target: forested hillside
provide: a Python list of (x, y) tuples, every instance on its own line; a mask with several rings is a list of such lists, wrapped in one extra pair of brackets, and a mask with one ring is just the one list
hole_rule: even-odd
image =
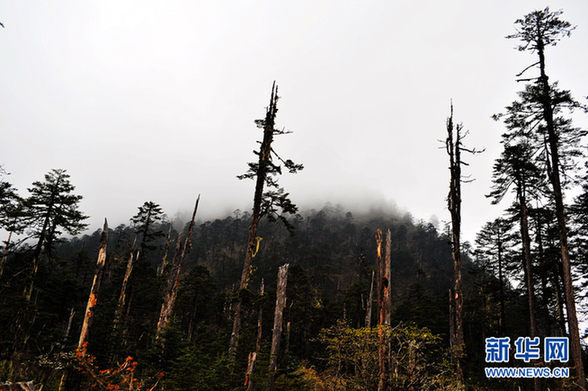
[[(421, 338), (435, 347), (423, 350), (422, 368), (415, 372), (399, 363), (402, 380), (419, 384), (450, 384), (448, 291), (452, 284), (453, 268), (447, 234), (429, 223), (381, 211), (357, 214), (329, 204), (321, 209), (303, 212), (292, 217), (293, 235), (282, 225), (263, 220), (259, 228), (259, 247), (255, 256), (250, 289), (237, 291), (250, 215), (237, 209), (233, 215), (195, 225), (192, 233), (169, 326), (158, 339), (157, 326), (179, 233), (187, 231), (164, 219), (151, 226), (143, 254), (134, 259), (123, 307), (117, 312), (130, 256), (142, 243), (141, 225), (131, 224), (108, 229), (108, 246), (101, 288), (86, 352), (95, 357), (91, 367), (80, 369), (75, 354), (99, 251), (102, 230), (58, 242), (50, 258), (40, 264), (31, 301), (22, 296), (28, 288), (34, 246), (24, 246), (6, 257), (0, 282), (2, 370), (5, 377), (36, 380), (48, 389), (57, 388), (66, 369), (70, 370), (69, 383), (95, 384), (104, 370), (116, 368), (128, 358), (138, 363), (132, 375), (148, 386), (158, 383), (169, 389), (223, 390), (237, 388), (244, 383), (249, 353), (255, 351), (259, 320), (262, 328), (258, 361), (252, 375), (253, 389), (265, 389), (273, 323), (278, 267), (289, 264), (282, 346), (280, 350), (277, 383), (278, 389), (309, 389), (314, 384), (354, 379), (362, 384), (377, 384), (377, 350), (354, 351), (352, 330), (365, 330), (373, 273), (376, 267), (376, 229), (391, 230), (391, 324), (412, 328), (414, 342)], [(524, 291), (499, 281), (494, 267), (479, 254), (478, 263), (465, 261), (465, 330), (468, 359), (466, 374), (472, 384), (483, 381), (484, 350), (483, 338), (502, 333), (500, 302), (504, 300), (508, 335), (525, 335), (528, 325)], [(245, 298), (243, 332), (234, 364), (226, 359), (236, 296)], [(367, 367), (364, 373), (352, 368), (361, 362)], [(372, 292), (372, 307), (377, 307), (377, 291)], [(370, 325), (377, 324), (375, 308)], [(496, 380), (495, 389), (505, 387)], [(508, 266), (509, 274), (518, 270)], [(112, 379), (114, 385), (123, 380)]]
[[(148, 378), (162, 372), (171, 389), (190, 389), (198, 379), (209, 379), (197, 389), (227, 389), (243, 382), (248, 353), (255, 350), (259, 309), (263, 309), (261, 355), (266, 354), (271, 337), (278, 266), (289, 263), (285, 320), (288, 330), (281, 354), (280, 372), (292, 377), (301, 365), (323, 369), (327, 367), (325, 346), (318, 340), (320, 332), (342, 321), (351, 328), (364, 328), (376, 255), (375, 230), (391, 230), (393, 324), (404, 323), (428, 328), (435, 334), (446, 339), (448, 324), (447, 292), (451, 284), (452, 266), (447, 237), (430, 224), (414, 222), (410, 215), (394, 216), (382, 211), (356, 216), (338, 206), (327, 205), (320, 210), (312, 210), (292, 217), (293, 235), (282, 225), (264, 221), (259, 228), (260, 241), (249, 290), (236, 292), (235, 286), (240, 274), (250, 214), (237, 211), (231, 216), (203, 223), (194, 228), (181, 276), (181, 281), (171, 323), (162, 340), (156, 338), (157, 323), (179, 233), (170, 221), (162, 221), (152, 225), (153, 240), (146, 243), (145, 251), (135, 260), (126, 290), (126, 302), (117, 320), (117, 307), (129, 258), (142, 239), (131, 225), (121, 225), (108, 231), (108, 246), (102, 286), (87, 348), (101, 368), (108, 368), (130, 356), (139, 361), (138, 372)], [(101, 235), (99, 230), (92, 234), (65, 240), (56, 245), (51, 258), (40, 264), (33, 297), (30, 302), (23, 300), (22, 293), (27, 287), (33, 247), (25, 247), (8, 257), (2, 272), (2, 354), (5, 371), (19, 373), (45, 383), (58, 382), (64, 354), (75, 350), (94, 273)], [(228, 346), (232, 308), (237, 295), (245, 295), (246, 308), (243, 334), (234, 369), (223, 357)], [(267, 370), (259, 363), (257, 377)], [(263, 283), (265, 287), (264, 295), (259, 293)], [(374, 309), (372, 324), (376, 323)]]

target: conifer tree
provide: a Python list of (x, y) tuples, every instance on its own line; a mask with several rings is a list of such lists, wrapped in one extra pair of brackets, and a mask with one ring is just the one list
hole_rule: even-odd
[(517, 194), (512, 208), (513, 214), (519, 218), (525, 277), (525, 283), (527, 291), (529, 313), (530, 335), (531, 339), (537, 336), (537, 315), (534, 280), (533, 261), (531, 251), (531, 241), (529, 227), (528, 207), (531, 196), (536, 200), (540, 195), (543, 185), (541, 172), (533, 160), (534, 151), (532, 147), (525, 139), (512, 146), (505, 142), (505, 146), (501, 156), (495, 163), (493, 173), (493, 190), (489, 195), (495, 204), (501, 201), (507, 192), (512, 189)]
[(566, 173), (565, 156), (561, 149), (569, 146), (568, 142), (578, 141), (585, 132), (571, 127), (571, 121), (560, 115), (564, 108), (572, 109), (582, 107), (573, 99), (568, 91), (559, 90), (556, 83), (550, 83), (546, 70), (545, 48), (549, 46), (555, 46), (563, 37), (569, 37), (574, 28), (569, 22), (560, 19), (561, 11), (551, 12), (548, 7), (543, 10), (537, 10), (527, 14), (524, 18), (516, 20), (516, 33), (506, 37), (510, 39), (516, 39), (520, 42), (518, 51), (530, 51), (538, 56), (538, 61), (526, 68), (518, 76), (535, 67), (539, 70), (538, 76), (518, 80), (530, 82), (525, 91), (527, 96), (517, 103), (520, 118), (526, 121), (525, 130), (543, 135), (546, 147), (546, 164), (552, 189), (558, 226), (565, 296), (570, 339), (570, 349), (580, 387), (586, 388), (581, 351), (580, 339), (573, 285), (563, 191), (565, 184)]
[(162, 222), (164, 218), (164, 214), (159, 204), (147, 200), (142, 206), (138, 207), (139, 210), (136, 215), (131, 218), (131, 222), (133, 223), (136, 233), (141, 236), (140, 249), (141, 253), (140, 257), (144, 257), (146, 250), (152, 250), (155, 248), (149, 243), (157, 238), (164, 236), (163, 232), (155, 224)]
[(499, 284), (500, 329), (502, 335), (506, 336), (505, 294), (505, 288), (508, 272), (512, 258), (512, 251), (510, 250), (514, 238), (511, 221), (503, 218), (498, 218), (493, 221), (486, 223), (476, 237), (477, 253), (481, 255), (485, 260), (485, 267), (498, 276)]
[[(282, 187), (279, 186), (277, 176), (282, 174), (281, 162), (290, 173), (295, 173), (303, 169), (303, 165), (294, 163), (291, 159), (284, 160), (276, 153), (272, 147), (274, 136), (291, 133), (284, 130), (275, 129), (275, 120), (277, 113), (278, 89), (274, 82), (272, 89), (269, 105), (266, 110), (266, 117), (255, 121), (259, 129), (263, 129), (263, 138), (259, 151), (253, 151), (258, 157), (258, 161), (248, 163), (250, 169), (244, 174), (237, 177), (241, 179), (255, 179), (256, 183), (254, 195), (253, 208), (243, 269), (239, 289), (247, 289), (252, 269), (253, 258), (257, 252), (259, 241), (257, 237), (257, 228), (261, 218), (266, 217), (271, 221), (281, 220), (291, 232), (293, 228), (287, 219), (287, 214), (294, 214), (298, 210)], [(242, 302), (239, 301), (236, 308), (228, 355), (233, 360), (237, 348), (241, 325), (242, 309)]]
[(11, 244), (12, 233), (21, 233), (25, 227), (23, 223), (23, 200), (17, 193), (16, 189), (2, 177), (5, 173), (4, 169), (0, 166), (0, 229), (6, 230), (9, 234), (7, 239), (4, 243), (4, 248), (0, 257), (0, 276), (2, 276), (4, 266)]
[[(586, 274), (588, 273), (588, 170), (587, 171), (582, 179), (581, 188), (581, 193), (574, 199), (574, 203), (570, 207), (572, 240), (575, 258), (579, 266), (581, 273)], [(588, 169), (588, 163), (586, 163), (586, 168)], [(588, 283), (584, 283), (586, 287)]]
[(73, 236), (85, 229), (87, 225), (83, 221), (88, 218), (78, 209), (79, 203), (83, 197), (79, 195), (72, 194), (75, 188), (69, 181), (69, 176), (64, 169), (54, 169), (45, 175), (45, 182), (33, 182), (33, 187), (28, 189), (31, 195), (26, 201), (26, 220), (29, 233), (32, 237), (37, 239), (33, 254), (33, 266), (30, 275), (30, 284), (25, 296), (30, 299), (39, 265), (45, 255), (50, 256), (54, 244), (63, 232)]

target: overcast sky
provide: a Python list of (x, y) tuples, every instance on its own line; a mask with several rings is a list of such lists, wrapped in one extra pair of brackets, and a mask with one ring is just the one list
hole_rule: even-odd
[[(409, 211), (417, 219), (450, 220), (445, 201), (448, 189), (448, 159), (440, 141), (446, 137), (445, 122), (453, 99), (455, 119), (471, 132), (465, 141), (469, 147), (486, 148), (485, 154), (465, 158), (471, 165), (463, 170), (476, 181), (463, 187), (463, 233), (471, 241), (482, 224), (498, 216), (506, 205), (492, 206), (483, 195), (489, 193), (492, 163), (500, 153), (500, 136), (504, 127), (489, 118), (512, 102), (522, 85), (516, 83), (514, 75), (536, 60), (531, 54), (514, 51), (515, 42), (503, 37), (514, 32), (514, 21), (535, 9), (543, 9), (548, 3), (535, 1), (473, 1), (469, 0), (393, 1), (306, 1), (194, 1), (106, 0), (82, 1), (0, 1), (0, 83), (0, 162), (11, 175), (6, 178), (26, 197), (26, 188), (53, 168), (65, 168), (82, 199), (81, 210), (90, 216), (90, 233), (107, 217), (112, 227), (127, 222), (144, 201), (157, 201), (171, 218), (179, 211), (188, 213), (201, 192), (200, 217), (223, 217), (236, 209), (251, 208), (254, 181), (239, 181), (235, 176), (244, 173), (261, 136), (253, 121), (264, 116), (273, 80), (280, 86), (277, 125), (294, 133), (276, 138), (274, 148), (281, 156), (306, 165), (301, 173), (279, 179), (298, 206), (320, 208), (327, 202), (342, 203), (345, 208), (381, 206)], [(547, 50), (547, 73), (585, 103), (588, 92), (588, 1), (551, 1), (551, 10), (564, 9), (563, 18), (578, 26), (570, 38)], [(575, 125), (588, 128), (588, 116), (578, 116)]]

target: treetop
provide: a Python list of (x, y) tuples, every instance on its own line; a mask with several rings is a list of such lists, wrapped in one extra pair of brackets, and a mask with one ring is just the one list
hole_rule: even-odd
[(549, 45), (555, 46), (561, 38), (570, 36), (575, 27), (571, 25), (568, 21), (562, 20), (558, 17), (564, 12), (561, 10), (551, 12), (547, 6), (544, 10), (536, 10), (526, 15), (521, 19), (517, 19), (515, 22), (517, 33), (506, 36), (509, 39), (518, 39), (523, 42), (516, 48), (520, 51), (530, 50), (535, 51)]

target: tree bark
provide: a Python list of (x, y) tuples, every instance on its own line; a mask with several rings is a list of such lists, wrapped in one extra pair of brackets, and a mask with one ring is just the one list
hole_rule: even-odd
[(244, 385), (247, 387), (246, 390), (249, 391), (252, 389), (252, 385), (251, 376), (254, 370), (256, 360), (257, 352), (250, 352), (248, 358), (248, 364), (246, 373), (246, 377)]
[(176, 298), (179, 286), (179, 281), (186, 253), (190, 243), (190, 239), (194, 225), (196, 215), (200, 198), (200, 194), (196, 201), (192, 217), (186, 237), (183, 249), (181, 251), (181, 232), (179, 235), (175, 253), (170, 272), (166, 294), (160, 313), (160, 316), (157, 327), (157, 339), (161, 338), (161, 334), (168, 325)]
[(104, 273), (104, 269), (106, 265), (106, 252), (108, 240), (108, 224), (106, 218), (101, 236), (99, 253), (94, 276), (93, 282), (88, 300), (83, 323), (78, 344), (78, 349), (82, 349), (88, 340), (91, 325), (94, 315), (94, 309), (97, 303), (98, 297), (102, 283), (102, 278)]
[(158, 276), (162, 276), (166, 271), (168, 266), (168, 262), (167, 260), (169, 249), (171, 238), (172, 226), (171, 222), (170, 224), (166, 238), (166, 241), (164, 249), (164, 253), (160, 267), (158, 269)]
[[(521, 194), (519, 197), (521, 220), (521, 235), (522, 239), (525, 264), (525, 277), (527, 288), (530, 328), (530, 337), (534, 339), (537, 334), (536, 307), (536, 302), (534, 292), (534, 284), (532, 260), (530, 245), (531, 245), (528, 224), (528, 216), (526, 203), (524, 198)], [(525, 191), (523, 190), (519, 189), (519, 191)]]
[(272, 342), (270, 355), (270, 359), (268, 383), (268, 391), (275, 391), (275, 374), (277, 367), (283, 323), (283, 313), (286, 301), (287, 276), (289, 264), (286, 264), (279, 268), (278, 277), (276, 304), (274, 318), (274, 324), (272, 336)]
[[(264, 125), (263, 139), (259, 153), (259, 158), (256, 179), (256, 185), (254, 195), (253, 210), (249, 232), (248, 241), (239, 290), (247, 288), (251, 274), (252, 262), (255, 252), (257, 241), (257, 230), (259, 222), (262, 216), (262, 212), (261, 208), (262, 204), (264, 187), (271, 155), (271, 145), (273, 141), (274, 134), (275, 118), (277, 111), (277, 88), (274, 83), (270, 100), (270, 105), (267, 110)], [(228, 353), (229, 360), (234, 360), (240, 334), (242, 311), (242, 300), (239, 300), (236, 307), (234, 321)]]
[(464, 381), (463, 372), (463, 366), (465, 351), (465, 344), (463, 332), (463, 305), (462, 286), (461, 263), (460, 238), (461, 214), (461, 151), (462, 147), (461, 142), (460, 125), (458, 125), (456, 134), (454, 137), (453, 112), (453, 105), (451, 108), (451, 115), (448, 119), (447, 124), (447, 128), (448, 136), (446, 142), (447, 151), (450, 158), (450, 189), (448, 197), (448, 208), (451, 214), (452, 230), (452, 255), (454, 262), (454, 277), (455, 283), (453, 292), (454, 314), (454, 331), (451, 336), (452, 342), (452, 357), (456, 365), (456, 373), (457, 381), (462, 385)]
[(372, 309), (373, 296), (374, 282), (374, 276), (375, 274), (373, 270), (372, 273), (370, 289), (369, 297), (367, 305), (365, 323), (365, 327), (370, 328), (371, 327)]
[(392, 231), (388, 230), (386, 235), (385, 256), (385, 272), (384, 276), (385, 280), (384, 293), (385, 307), (384, 322), (387, 326), (391, 324), (391, 310), (392, 306), (391, 285), (392, 280), (391, 279), (391, 232)]
[(160, 315), (157, 326), (156, 339), (161, 339), (161, 334), (167, 326), (173, 305), (174, 293), (174, 289), (177, 289), (177, 285), (181, 271), (182, 233), (179, 232), (171, 268), (164, 300), (161, 308)]
[(115, 334), (122, 317), (122, 313), (124, 309), (126, 298), (126, 291), (128, 284), (129, 279), (132, 272), (135, 255), (137, 259), (140, 251), (134, 249), (135, 243), (134, 241), (130, 254), (129, 259), (123, 280), (120, 293), (116, 311), (115, 312), (115, 318), (113, 324), (113, 335)]
[(567, 233), (567, 228), (560, 175), (560, 160), (558, 148), (558, 138), (555, 128), (553, 114), (553, 103), (551, 97), (551, 90), (545, 68), (544, 43), (541, 34), (541, 30), (538, 25), (537, 49), (540, 61), (540, 76), (539, 81), (543, 90), (542, 102), (543, 114), (547, 127), (552, 169), (550, 179), (553, 189), (553, 195), (555, 200), (556, 214), (559, 229), (565, 298), (570, 339), (570, 348), (580, 388), (586, 389), (586, 381), (583, 364), (578, 321), (575, 300)]
[[(257, 355), (261, 349), (262, 333), (263, 307), (261, 303), (260, 304), (258, 315), (258, 329), (256, 343), (256, 347), (255, 352), (250, 352), (248, 359), (248, 366), (246, 375), (245, 386), (247, 386), (247, 391), (249, 391), (252, 389), (252, 385), (251, 376), (253, 372)], [(264, 282), (262, 278), (262, 282), (260, 292), (260, 296), (264, 296)]]
[(378, 278), (377, 282), (378, 290), (378, 334), (379, 338), (378, 351), (378, 374), (379, 376), (378, 391), (388, 391), (390, 386), (388, 369), (389, 365), (388, 354), (388, 346), (386, 338), (386, 325), (389, 325), (390, 319), (388, 302), (389, 290), (389, 262), (387, 246), (383, 242), (381, 230), (376, 230), (377, 260)]

